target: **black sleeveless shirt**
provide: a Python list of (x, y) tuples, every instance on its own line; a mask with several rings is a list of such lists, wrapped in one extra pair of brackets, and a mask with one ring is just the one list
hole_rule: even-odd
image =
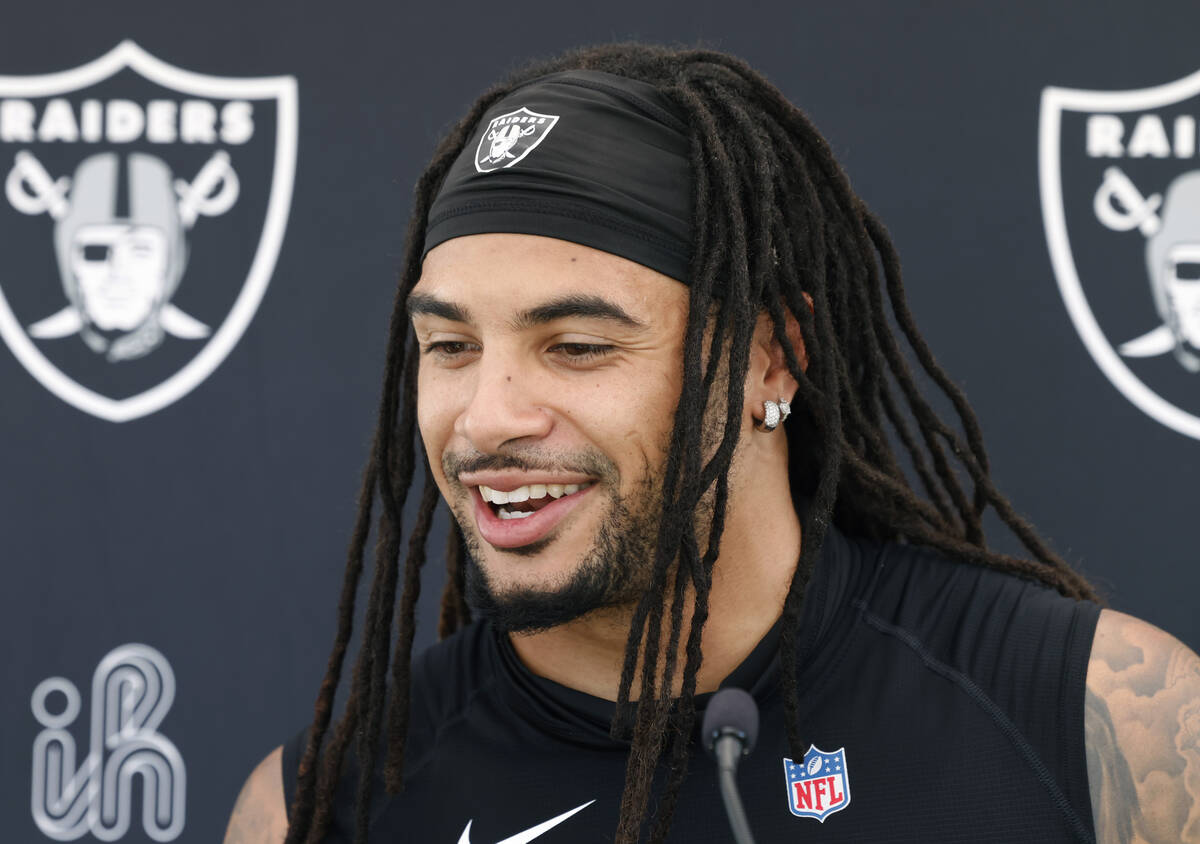
[[(1084, 681), (1099, 608), (1011, 576), (954, 561), (928, 548), (851, 539), (830, 528), (805, 599), (799, 641), (800, 732), (811, 747), (801, 760), (788, 753), (777, 652), (779, 624), (722, 685), (745, 688), (756, 698), (762, 719), (758, 745), (742, 762), (737, 778), (756, 842), (1058, 842), (1094, 840), (1084, 747)], [(517, 658), (507, 638), (478, 622), (419, 655), (414, 661), (412, 714), (402, 794), (388, 798), (377, 770), (369, 841), (495, 844), (610, 842), (616, 827), (628, 745), (608, 737), (614, 705), (531, 674)], [(715, 765), (696, 744), (668, 838), (673, 842), (727, 842), (732, 839), (718, 790)], [(348, 757), (327, 842), (352, 842), (358, 768)], [(304, 732), (284, 745), (285, 798), (291, 805)]]

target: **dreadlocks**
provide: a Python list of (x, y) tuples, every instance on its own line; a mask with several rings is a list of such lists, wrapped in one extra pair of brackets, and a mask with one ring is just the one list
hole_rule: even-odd
[[(1047, 584), (1069, 597), (1095, 599), (1092, 587), (1056, 555), (998, 491), (991, 478), (980, 427), (965, 397), (935, 361), (907, 308), (897, 255), (885, 229), (853, 191), (826, 143), (806, 117), (748, 65), (722, 53), (625, 44), (582, 49), (523, 69), (483, 95), (441, 143), (417, 185), (399, 288), (392, 313), (378, 426), (364, 477), (339, 605), (337, 633), (299, 769), (287, 843), (320, 842), (331, 820), (332, 798), (352, 738), (360, 766), (355, 841), (365, 843), (378, 749), (385, 746), (384, 779), (390, 794), (401, 788), (410, 697), (409, 673), (420, 572), (438, 493), (415, 435), (416, 355), (404, 304), (421, 273), (422, 244), (430, 206), (449, 168), (486, 110), (521, 82), (568, 68), (597, 70), (650, 82), (677, 105), (688, 120), (694, 213), (681, 390), (664, 467), (660, 526), (649, 575), (651, 587), (634, 609), (620, 682), (617, 711), (625, 712), (638, 683), (633, 724), (616, 719), (612, 734), (631, 739), (616, 841), (664, 840), (690, 755), (701, 638), (728, 502), (728, 474), (738, 440), (751, 337), (759, 314), (766, 313), (798, 387), (787, 431), (793, 500), (807, 502), (801, 514), (803, 547), (784, 605), (780, 650), (791, 753), (803, 757), (796, 671), (800, 612), (807, 584), (831, 521), (850, 534), (928, 545), (971, 564), (994, 568)], [(380, 503), (374, 577), (367, 600), (364, 631), (344, 714), (330, 732), (333, 701), (347, 652), (376, 496)], [(451, 525), (439, 633), (447, 636), (471, 620), (464, 594), (464, 543), (458, 527)], [(997, 553), (985, 544), (981, 517), (989, 505), (1026, 547), (1028, 559)], [(396, 641), (391, 643), (405, 503), (418, 468), (423, 478), (420, 503), (404, 559)], [(957, 420), (947, 423), (921, 391), (924, 380), (948, 397)], [(714, 444), (703, 442), (702, 417), (713, 407), (724, 409), (722, 434)], [(789, 315), (799, 321), (809, 365), (802, 365), (785, 332)], [(693, 515), (707, 495), (714, 515), (702, 549)], [(653, 827), (645, 820), (652, 793), (660, 792)], [(656, 789), (655, 774), (667, 756), (665, 783)], [(684, 606), (689, 596), (694, 608), (685, 626)], [(673, 695), (682, 654), (681, 692)]]

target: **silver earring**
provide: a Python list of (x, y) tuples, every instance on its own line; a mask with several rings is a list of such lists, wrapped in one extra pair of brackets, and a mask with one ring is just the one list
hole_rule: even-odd
[(791, 413), (790, 403), (784, 398), (780, 397), (778, 404), (781, 416), (779, 421), (783, 422), (787, 420)]
[(768, 400), (764, 402), (764, 415), (763, 426), (769, 432), (775, 430), (779, 424), (782, 418), (780, 405), (773, 401)]

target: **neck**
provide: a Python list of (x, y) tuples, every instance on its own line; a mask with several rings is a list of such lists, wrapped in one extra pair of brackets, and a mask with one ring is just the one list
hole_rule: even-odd
[[(765, 484), (756, 479), (752, 486), (732, 483), (720, 551), (714, 566), (707, 618), (701, 639), (702, 661), (697, 677), (697, 693), (712, 692), (749, 654), (780, 617), (800, 552), (800, 526), (784, 474)], [(511, 635), (512, 646), (525, 665), (536, 674), (566, 686), (603, 699), (616, 701), (633, 611), (631, 606), (596, 612), (543, 632)], [(689, 591), (685, 600), (683, 629), (675, 674), (675, 694), (681, 687), (687, 631), (695, 596)], [(635, 679), (630, 698), (637, 699), (639, 684)]]

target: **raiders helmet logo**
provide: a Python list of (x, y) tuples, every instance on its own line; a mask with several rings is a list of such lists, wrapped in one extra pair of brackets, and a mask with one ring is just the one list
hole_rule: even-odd
[(1176, 82), (1141, 90), (1109, 92), (1046, 88), (1042, 96), (1039, 147), (1041, 200), (1046, 234), (1055, 275), (1071, 320), (1096, 364), (1124, 396), (1149, 416), (1180, 433), (1200, 439), (1200, 163), (1197, 159), (1196, 115), (1200, 112), (1200, 76), (1200, 71)]
[(270, 282), (285, 229), (293, 185), (297, 137), (297, 92), (293, 77), (242, 79), (207, 76), (174, 68), (127, 40), (103, 57), (73, 70), (41, 76), (0, 76), (0, 174), (4, 179), (4, 199), (0, 201), (0, 237), (9, 271), (0, 278), (0, 335), (24, 367), (52, 393), (85, 412), (118, 423), (150, 414), (185, 396), (217, 368), (244, 334)]
[(485, 173), (515, 165), (523, 159), (539, 144), (544, 140), (559, 119), (556, 115), (539, 114), (523, 107), (491, 119), (481, 133), (475, 159), (475, 165), (478, 172)]

